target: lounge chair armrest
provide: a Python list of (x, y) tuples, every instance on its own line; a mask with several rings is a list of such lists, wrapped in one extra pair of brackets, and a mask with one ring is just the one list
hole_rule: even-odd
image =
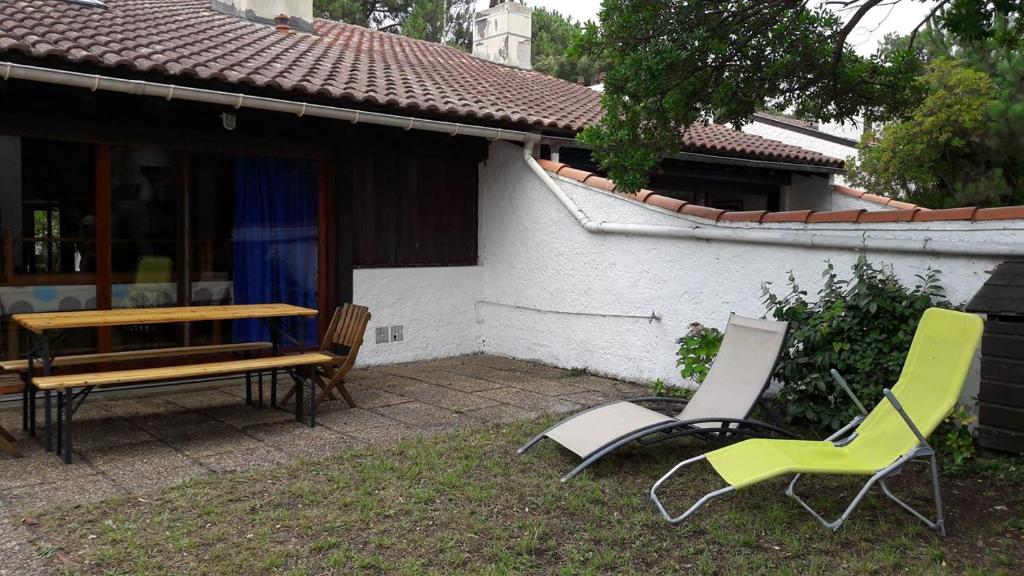
[(902, 405), (891, 391), (889, 388), (883, 389), (883, 393), (899, 414), (923, 446), (928, 446), (927, 440), (906, 412)]
[(831, 435), (825, 440), (830, 442), (843, 437), (846, 434), (860, 425), (860, 423), (864, 420), (865, 416), (856, 416), (853, 420)]

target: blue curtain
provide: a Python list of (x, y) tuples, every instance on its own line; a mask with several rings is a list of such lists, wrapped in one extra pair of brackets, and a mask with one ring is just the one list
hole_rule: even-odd
[[(236, 161), (235, 182), (235, 207), (233, 231), (233, 280), (234, 302), (239, 304), (262, 303), (285, 303), (312, 308), (316, 307), (317, 227), (317, 192), (315, 172), (311, 162), (276, 158), (239, 156)], [(315, 345), (317, 335), (315, 318), (287, 318), (281, 320), (285, 329), (305, 344)], [(236, 342), (268, 340), (269, 332), (260, 320), (244, 320), (234, 322), (233, 335)]]

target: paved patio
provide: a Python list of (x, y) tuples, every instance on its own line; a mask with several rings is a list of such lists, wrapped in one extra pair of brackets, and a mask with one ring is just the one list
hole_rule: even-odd
[[(467, 427), (535, 418), (544, 414), (572, 411), (611, 399), (639, 395), (643, 392), (637, 385), (589, 375), (573, 375), (570, 371), (525, 361), (484, 355), (474, 355), (351, 371), (348, 387), (359, 407), (355, 408), (329, 401), (320, 407), (315, 430), (296, 422), (289, 412), (245, 406), (243, 382), (236, 379), (194, 391), (171, 388), (150, 390), (128, 396), (96, 395), (83, 405), (75, 419), (75, 462), (67, 467), (31, 439), (19, 439), (24, 459), (0, 459), (0, 574), (48, 574), (46, 563), (34, 552), (24, 520), (35, 509), (57, 503), (78, 504), (120, 494), (141, 494), (197, 476), (267, 467), (304, 457), (316, 458), (357, 447), (389, 444), (414, 435), (437, 433)], [(14, 407), (0, 412), (0, 422), (13, 433), (20, 433), (20, 411)]]

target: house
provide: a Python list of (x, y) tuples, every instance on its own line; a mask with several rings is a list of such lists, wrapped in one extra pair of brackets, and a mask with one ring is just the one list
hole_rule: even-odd
[[(589, 153), (572, 138), (602, 115), (597, 94), (588, 88), (439, 45), (313, 18), (311, 0), (15, 0), (0, 4), (0, 312), (122, 307), (143, 293), (149, 301), (180, 305), (277, 301), (308, 305), (322, 311), (319, 319), (292, 326), (307, 341), (315, 341), (334, 305), (355, 300), (374, 311), (367, 342), (359, 356), (367, 364), (403, 361), (485, 351), (580, 367), (634, 379), (680, 380), (674, 366), (674, 341), (691, 321), (722, 325), (729, 312), (761, 314), (760, 283), (783, 281), (791, 269), (812, 288), (824, 260), (851, 262), (860, 248), (879, 256), (909, 278), (929, 267), (941, 267), (952, 298), (965, 301), (986, 279), (986, 269), (1024, 252), (1024, 208), (926, 210), (902, 205), (832, 208), (832, 178), (842, 161), (813, 151), (714, 126), (697, 127), (688, 134), (683, 154), (666, 160), (652, 180), (652, 189), (630, 197), (588, 166)], [(102, 330), (68, 336), (67, 347), (108, 350), (158, 341), (200, 343), (252, 335), (237, 326), (195, 325), (140, 337), (128, 330)], [(0, 325), (0, 356), (23, 355), (23, 345), (10, 322)], [(878, 204), (858, 191), (840, 195), (852, 203)]]

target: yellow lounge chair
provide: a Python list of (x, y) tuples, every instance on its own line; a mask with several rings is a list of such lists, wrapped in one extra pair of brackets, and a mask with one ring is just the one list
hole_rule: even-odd
[[(711, 499), (777, 476), (796, 473), (785, 493), (796, 500), (826, 527), (836, 530), (843, 524), (870, 488), (877, 482), (885, 495), (933, 529), (945, 534), (936, 455), (926, 439), (955, 407), (982, 336), (983, 323), (979, 316), (933, 308), (926, 311), (919, 324), (899, 380), (893, 388), (884, 390), (885, 399), (864, 417), (859, 417), (824, 441), (753, 439), (734, 444), (679, 463), (653, 485), (650, 496), (663, 517), (673, 525), (682, 522)], [(795, 494), (794, 488), (801, 474), (868, 475), (868, 480), (839, 518), (829, 523)], [(729, 486), (704, 495), (682, 515), (671, 517), (657, 495), (657, 490), (684, 467), (705, 459)], [(910, 461), (923, 461), (931, 465), (936, 519), (932, 521), (895, 496), (884, 482), (886, 478), (901, 471)], [(840, 377), (833, 371), (837, 381), (852, 394)]]

